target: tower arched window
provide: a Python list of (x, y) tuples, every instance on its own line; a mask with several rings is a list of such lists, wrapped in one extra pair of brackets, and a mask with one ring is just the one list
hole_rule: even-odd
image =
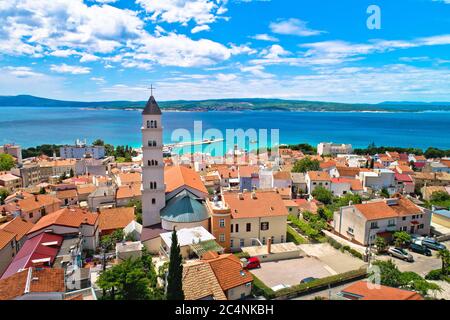
[(150, 122), (151, 121), (147, 120), (147, 128), (150, 128)]
[(157, 122), (158, 121), (154, 120), (154, 128), (157, 128)]

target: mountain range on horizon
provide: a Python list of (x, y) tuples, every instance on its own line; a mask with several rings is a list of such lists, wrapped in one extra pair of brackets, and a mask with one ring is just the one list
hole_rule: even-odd
[[(345, 103), (298, 100), (291, 100), (264, 98), (230, 98), (226, 99), (188, 100), (158, 101), (161, 109), (181, 111), (243, 111), (247, 110), (282, 111), (333, 111), (400, 112), (446, 111), (450, 111), (450, 102), (425, 102), (403, 101), (387, 101), (376, 104), (362, 103)], [(69, 101), (38, 97), (30, 95), (17, 95), (13, 96), (0, 96), (0, 107), (58, 107), (93, 108), (116, 109), (142, 109), (145, 105), (146, 101), (124, 101), (126, 100), (89, 102), (77, 101)]]

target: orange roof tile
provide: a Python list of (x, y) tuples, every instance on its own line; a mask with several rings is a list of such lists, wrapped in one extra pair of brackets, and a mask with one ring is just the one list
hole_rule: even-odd
[(243, 269), (240, 261), (237, 257), (232, 254), (222, 254), (216, 258), (205, 260), (201, 260), (209, 263), (221, 287), (225, 291), (231, 289), (249, 282), (254, 281), (251, 273)]
[(353, 177), (357, 176), (360, 172), (361, 171), (360, 168), (352, 167), (338, 167), (337, 170), (338, 172), (340, 177)]
[(0, 249), (2, 249), (6, 246), (14, 239), (16, 235), (13, 233), (7, 231), (1, 230), (0, 231)]
[(251, 177), (253, 173), (254, 174), (258, 174), (259, 170), (259, 167), (257, 166), (253, 166), (250, 165), (246, 166), (239, 166), (238, 170), (239, 172), (239, 176), (242, 177)]
[(99, 227), (100, 231), (121, 229), (125, 228), (129, 223), (135, 219), (134, 208), (132, 207), (122, 207), (118, 208), (114, 208), (101, 210), (99, 216)]
[(137, 197), (141, 196), (141, 184), (133, 183), (134, 184), (120, 186), (117, 190), (116, 193), (116, 199), (125, 199), (130, 198)]
[(118, 174), (118, 176), (121, 182), (121, 184), (128, 184), (137, 183), (141, 183), (142, 180), (141, 173), (135, 172), (132, 172), (128, 173), (124, 173)]
[(310, 180), (315, 181), (331, 181), (331, 178), (328, 172), (314, 171), (308, 171), (307, 174), (310, 178)]
[(366, 281), (359, 281), (354, 283), (343, 289), (341, 292), (345, 295), (357, 296), (356, 298), (360, 300), (424, 300), (422, 296), (416, 292), (380, 285), (370, 284)]
[(43, 268), (43, 269), (29, 268), (14, 274), (7, 278), (0, 280), (0, 300), (11, 300), (24, 295), (25, 293), (25, 289), (28, 285), (30, 294), (31, 293), (58, 292), (63, 293), (65, 292), (64, 269)]
[(84, 209), (78, 208), (64, 208), (59, 210), (42, 217), (30, 230), (28, 233), (29, 234), (48, 227), (52, 225), (58, 225), (72, 227), (78, 227), (83, 224), (93, 225), (97, 222), (98, 218), (98, 214), (90, 212)]
[(291, 180), (291, 173), (288, 171), (278, 171), (272, 174), (274, 179), (285, 180)]
[(196, 263), (186, 264), (183, 267), (183, 289), (186, 300), (196, 300), (212, 296), (214, 300), (227, 300), (227, 299), (218, 281), (214, 272), (209, 263), (205, 262), (194, 262)]
[(59, 199), (73, 198), (77, 198), (78, 194), (76, 189), (67, 189), (69, 190), (64, 190), (56, 191), (56, 197)]
[(224, 193), (223, 196), (225, 203), (229, 206), (233, 219), (275, 216), (287, 216), (288, 212), (285, 206), (280, 194), (274, 191), (255, 191), (256, 199), (252, 199), (252, 192), (247, 192), (242, 194), (243, 200), (240, 199), (238, 193), (232, 192)]
[(378, 202), (373, 202), (362, 204), (357, 204), (353, 206), (365, 216), (367, 220), (374, 220), (390, 218), (397, 217), (397, 213), (389, 206), (383, 201), (376, 201)]
[(45, 194), (39, 194), (31, 197), (28, 197), (17, 202), (18, 205), (23, 212), (27, 212), (37, 210), (43, 207), (44, 206), (45, 207), (50, 205), (57, 204), (61, 203), (61, 201), (55, 197), (51, 195)]
[(206, 194), (208, 192), (201, 179), (199, 174), (193, 170), (182, 166), (173, 166), (169, 167), (165, 167), (164, 174), (164, 178), (166, 186), (166, 192), (171, 192), (183, 186), (187, 186), (200, 191)]
[(9, 231), (7, 232), (13, 233), (16, 237), (16, 241), (20, 241), (27, 232), (32, 228), (34, 224), (21, 219), (20, 217), (17, 217), (12, 220), (8, 222), (1, 225), (0, 226), (0, 230)]

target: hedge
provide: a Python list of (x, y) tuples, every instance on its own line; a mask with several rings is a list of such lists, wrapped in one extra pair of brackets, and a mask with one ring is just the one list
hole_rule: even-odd
[(296, 232), (293, 228), (288, 225), (287, 228), (287, 242), (293, 242), (297, 245), (307, 243), (306, 239), (305, 239)]
[(286, 288), (280, 290), (275, 292), (275, 296), (279, 298), (284, 297), (292, 296), (293, 295), (297, 296), (303, 293), (306, 293), (310, 291), (328, 287), (329, 285), (333, 285), (351, 280), (358, 278), (363, 278), (367, 276), (367, 271), (364, 267), (363, 269), (359, 269), (319, 279), (314, 280), (308, 283), (303, 283)]
[(341, 243), (334, 239), (330, 237), (327, 237), (327, 242), (335, 248), (335, 249), (348, 252), (355, 257), (361, 259), (363, 259), (363, 255), (361, 253), (347, 245), (344, 245), (344, 247)]
[(258, 278), (253, 274), (252, 275), (253, 277), (252, 294), (256, 296), (263, 296), (267, 299), (272, 299), (276, 297), (275, 295), (275, 291), (274, 291), (266, 285)]
[(450, 282), (450, 276), (446, 276), (442, 274), (442, 269), (437, 269), (435, 270), (431, 270), (425, 277), (426, 280), (442, 280), (448, 282)]

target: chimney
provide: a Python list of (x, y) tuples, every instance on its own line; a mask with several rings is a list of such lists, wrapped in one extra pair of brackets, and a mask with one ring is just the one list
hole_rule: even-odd
[(270, 254), (271, 252), (272, 239), (270, 237), (267, 241), (267, 253)]
[(254, 190), (251, 194), (251, 198), (253, 199), (257, 199), (256, 193)]
[(240, 200), (244, 200), (244, 196), (243, 193), (239, 192), (238, 195), (238, 199)]
[(36, 195), (34, 195), (35, 201), (38, 202), (38, 196)]

